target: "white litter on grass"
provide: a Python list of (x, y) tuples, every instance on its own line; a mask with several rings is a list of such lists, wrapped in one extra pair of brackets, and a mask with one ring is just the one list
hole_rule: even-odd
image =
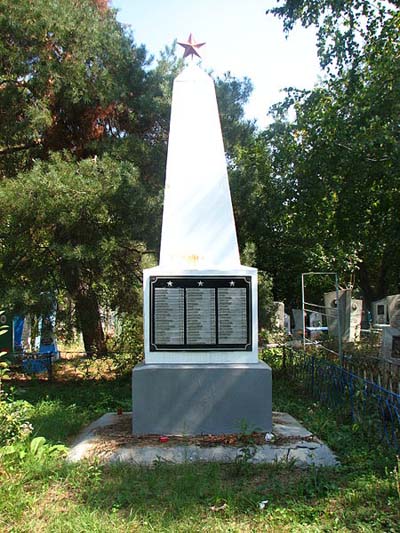
[(218, 512), (223, 511), (228, 507), (226, 503), (223, 504), (219, 506), (215, 506), (215, 505), (210, 507), (210, 510), (213, 512)]
[(272, 433), (266, 433), (265, 436), (265, 441), (268, 442), (272, 442), (270, 441), (274, 440), (274, 434)]
[(269, 502), (268, 500), (264, 500), (260, 502), (259, 503), (259, 509), (262, 510), (264, 509)]

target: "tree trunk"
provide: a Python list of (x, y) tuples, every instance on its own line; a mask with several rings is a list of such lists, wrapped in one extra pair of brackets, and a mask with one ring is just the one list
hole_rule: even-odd
[(376, 298), (375, 292), (371, 286), (368, 270), (366, 269), (365, 264), (361, 261), (359, 268), (359, 278), (360, 286), (362, 290), (364, 298), (364, 304), (367, 309), (371, 309), (371, 304)]
[(67, 289), (75, 304), (79, 326), (82, 333), (85, 350), (88, 354), (94, 354), (105, 355), (107, 351), (97, 296), (89, 283), (82, 280), (79, 274), (79, 269), (63, 264), (62, 271)]
[(103, 356), (107, 351), (105, 342), (105, 338), (103, 330), (97, 297), (93, 291), (91, 289), (78, 291), (75, 298), (76, 309), (82, 333), (85, 350), (89, 355), (95, 353)]
[(383, 252), (383, 256), (382, 256), (379, 274), (378, 281), (378, 295), (380, 299), (388, 295), (389, 288), (388, 285), (388, 273), (391, 256), (391, 254), (394, 252), (386, 246)]

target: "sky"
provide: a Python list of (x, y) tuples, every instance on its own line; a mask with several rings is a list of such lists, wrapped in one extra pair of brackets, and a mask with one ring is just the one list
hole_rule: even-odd
[[(265, 11), (277, 4), (275, 0), (111, 0), (111, 5), (119, 11), (117, 17), (120, 22), (128, 25), (133, 32), (136, 43), (145, 45), (148, 51), (155, 56), (167, 45), (171, 45), (175, 39), (185, 42), (191, 32), (197, 42), (207, 42), (200, 50), (202, 57), (201, 67), (220, 75), (228, 71), (236, 77), (249, 77), (253, 84), (254, 90), (246, 110), (246, 118), (255, 118), (261, 128), (267, 125), (270, 120), (267, 115), (269, 107), (283, 98), (282, 89), (286, 87), (311, 88), (317, 83), (321, 73), (317, 59), (315, 30), (296, 26), (286, 39), (283, 29), (282, 21), (271, 15), (266, 16)], [(184, 49), (179, 47), (178, 53)]]

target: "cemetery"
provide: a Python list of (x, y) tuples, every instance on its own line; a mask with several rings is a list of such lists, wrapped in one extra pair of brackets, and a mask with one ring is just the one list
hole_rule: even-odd
[[(269, 112), (270, 122), (262, 127), (245, 114), (252, 89), (251, 80), (208, 68), (202, 53), (213, 56), (212, 45), (187, 35), (153, 58), (108, 0), (57, 0), (53, 3), (6, 0), (0, 11), (4, 39), (0, 49), (0, 205), (4, 228), (0, 240), (0, 531), (397, 531), (400, 518), (400, 276), (398, 197), (400, 182), (394, 167), (399, 134), (393, 123), (400, 113), (393, 86), (399, 61), (398, 8), (396, 2), (317, 6), (312, 2), (271, 2), (259, 15), (282, 22), (284, 31), (290, 33), (296, 23), (319, 30), (317, 48), (324, 77), (310, 90), (289, 88)], [(235, 43), (231, 34), (225, 53)]]

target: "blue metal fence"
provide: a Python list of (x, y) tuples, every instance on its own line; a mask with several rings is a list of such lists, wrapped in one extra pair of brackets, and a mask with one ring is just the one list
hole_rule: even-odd
[(308, 391), (317, 399), (329, 407), (345, 409), (354, 423), (358, 423), (366, 430), (373, 433), (396, 449), (400, 451), (400, 395), (365, 377), (360, 376), (340, 365), (322, 358), (321, 356), (291, 349), (285, 348), (284, 357), (284, 365), (290, 374), (303, 384)]

